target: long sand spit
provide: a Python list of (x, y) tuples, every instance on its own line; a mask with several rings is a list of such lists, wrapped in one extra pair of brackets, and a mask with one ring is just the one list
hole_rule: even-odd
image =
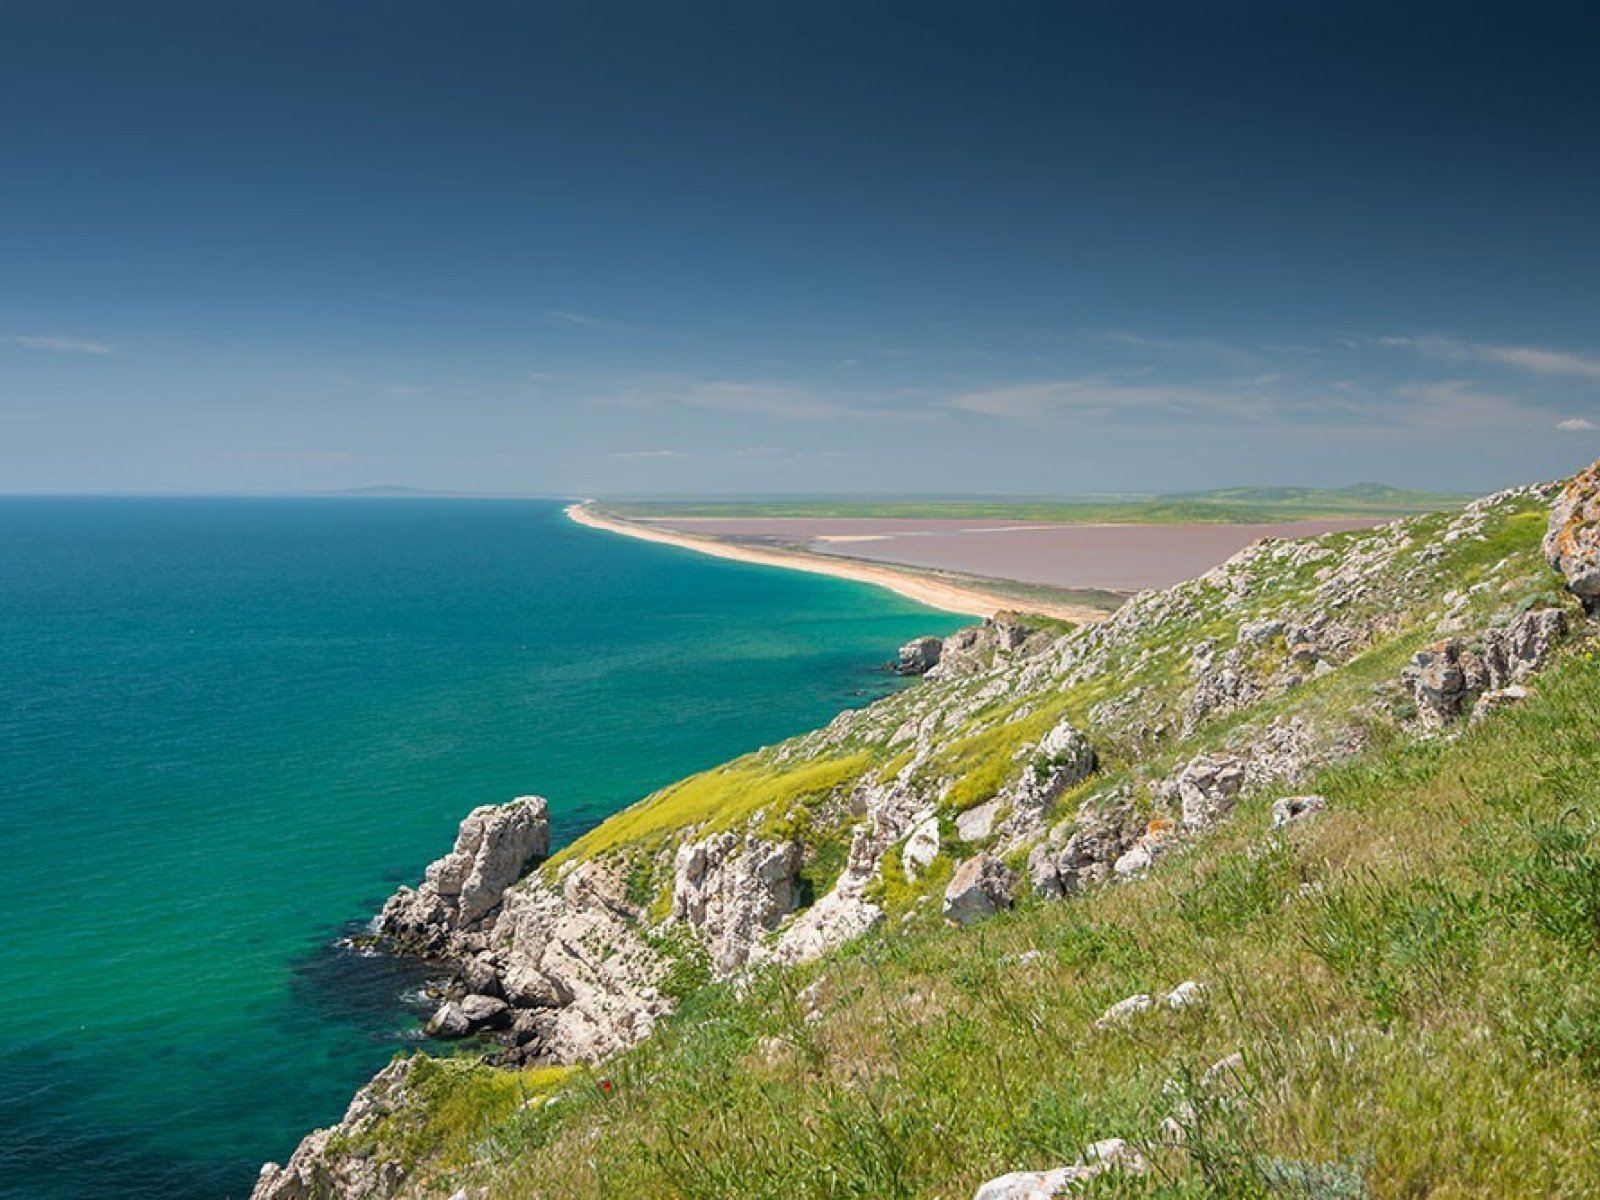
[(673, 546), (729, 560), (789, 569), (871, 584), (935, 609), (969, 616), (988, 617), (1002, 611), (1021, 610), (1080, 623), (1099, 622), (1109, 614), (1088, 606), (1040, 598), (1021, 599), (962, 583), (951, 582), (891, 566), (857, 560), (828, 558), (802, 551), (731, 543), (711, 537), (658, 528), (597, 513), (585, 504), (573, 504), (564, 510), (569, 518), (579, 524), (642, 540)]

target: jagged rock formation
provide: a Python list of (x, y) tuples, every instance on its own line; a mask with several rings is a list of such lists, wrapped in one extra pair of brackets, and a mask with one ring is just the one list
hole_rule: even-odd
[(646, 1037), (670, 1005), (657, 988), (667, 964), (645, 939), (640, 910), (626, 899), (626, 880), (602, 862), (576, 864), (553, 884), (540, 877), (511, 893), (494, 930), (492, 951), (506, 999), (518, 1009), (513, 1026), (514, 1060), (541, 1060), (565, 1063), (598, 1061)]
[(1559, 609), (1549, 608), (1522, 613), (1507, 625), (1484, 630), (1474, 646), (1459, 638), (1445, 639), (1416, 652), (1405, 673), (1422, 724), (1441, 728), (1471, 711), (1478, 699), (1490, 691), (1500, 692), (1525, 682), (1544, 664), (1567, 631), (1566, 614)]
[(721, 974), (730, 974), (748, 962), (762, 935), (770, 932), (797, 906), (800, 894), (801, 847), (793, 840), (774, 842), (725, 832), (715, 837), (683, 845), (676, 854), (671, 915), (698, 929), (709, 950), (714, 968)]
[(379, 921), (380, 932), (398, 946), (414, 953), (439, 954), (478, 950), (487, 946), (486, 929), (500, 908), (504, 892), (549, 852), (548, 802), (540, 796), (524, 796), (503, 805), (476, 808), (462, 821), (452, 852), (429, 866), (418, 889), (401, 888), (385, 905)]

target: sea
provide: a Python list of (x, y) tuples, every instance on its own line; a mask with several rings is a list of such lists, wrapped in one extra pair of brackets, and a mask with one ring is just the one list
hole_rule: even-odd
[(5, 498), (0, 507), (0, 1198), (244, 1198), (263, 1160), (285, 1160), (305, 1131), (337, 1121), (354, 1090), (396, 1054), (422, 1045), (418, 966), (351, 946), (390, 892), (449, 849), (459, 819), (473, 807), (535, 792), (549, 798), (557, 846), (667, 782), (817, 725), (900, 686), (885, 665), (903, 641), (966, 623), (862, 584), (713, 559), (573, 525), (555, 500)]

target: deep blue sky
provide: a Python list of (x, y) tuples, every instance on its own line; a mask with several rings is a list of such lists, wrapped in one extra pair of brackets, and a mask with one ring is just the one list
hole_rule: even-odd
[(1600, 71), (1588, 5), (1266, 2), (845, 3), (125, 3), (13, 4), (0, 31), (0, 490), (284, 490), (375, 484), (536, 492), (1167, 490), (1239, 483), (1393, 483), (1467, 490), (1567, 472), (1600, 454)]

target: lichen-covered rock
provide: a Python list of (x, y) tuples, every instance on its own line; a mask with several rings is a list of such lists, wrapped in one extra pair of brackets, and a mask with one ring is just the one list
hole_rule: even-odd
[(547, 802), (539, 796), (524, 796), (503, 805), (477, 807), (461, 823), (452, 852), (429, 866), (418, 889), (402, 888), (386, 903), (379, 920), (379, 931), (401, 950), (426, 954), (467, 953), (485, 948), (490, 919), (498, 912), (505, 892), (549, 852), (549, 828)]
[(697, 928), (711, 955), (713, 967), (721, 975), (729, 975), (745, 965), (762, 936), (776, 928), (780, 921), (796, 908), (800, 896), (799, 873), (802, 861), (801, 845), (792, 840), (776, 842), (729, 832), (681, 846), (675, 857), (672, 916)]
[(1113, 1138), (1094, 1143), (1088, 1147), (1078, 1162), (1069, 1166), (1041, 1172), (1015, 1172), (984, 1183), (975, 1194), (974, 1200), (1048, 1200), (1077, 1191), (1080, 1186), (1113, 1169), (1137, 1175), (1147, 1169), (1139, 1152), (1121, 1139)]
[(1469, 712), (1482, 694), (1522, 684), (1544, 666), (1567, 631), (1566, 615), (1560, 609), (1548, 608), (1525, 612), (1504, 625), (1484, 630), (1475, 647), (1460, 638), (1452, 638), (1427, 646), (1415, 654), (1402, 676), (1410, 688), (1421, 724), (1435, 728), (1444, 727)]
[(905, 644), (899, 649), (896, 669), (899, 674), (907, 676), (917, 676), (924, 675), (939, 664), (943, 649), (943, 639), (931, 636), (918, 638)]
[(1075, 895), (1111, 877), (1116, 863), (1132, 850), (1148, 830), (1148, 822), (1137, 813), (1129, 797), (1119, 791), (1110, 795), (1091, 798), (1082, 805), (1073, 819), (1052, 830), (1050, 845), (1060, 842), (1059, 849), (1030, 859), (1030, 878), (1037, 893), (1045, 895)]
[(1571, 480), (1563, 489), (1552, 506), (1546, 534), (1543, 541), (1543, 551), (1551, 567), (1562, 575), (1568, 590), (1580, 600), (1589, 616), (1600, 614), (1600, 462), (1596, 462)]
[(967, 925), (1012, 906), (1019, 881), (1017, 875), (996, 858), (984, 853), (962, 862), (946, 888), (943, 907), (944, 918), (962, 925)]
[(1530, 689), (1522, 685), (1512, 685), (1501, 689), (1494, 689), (1484, 693), (1478, 700), (1472, 711), (1471, 721), (1475, 724), (1497, 713), (1513, 706), (1527, 699), (1531, 694)]
[(1223, 754), (1201, 754), (1184, 766), (1175, 779), (1184, 824), (1191, 828), (1205, 828), (1229, 816), (1246, 779), (1246, 763), (1238, 756)]

